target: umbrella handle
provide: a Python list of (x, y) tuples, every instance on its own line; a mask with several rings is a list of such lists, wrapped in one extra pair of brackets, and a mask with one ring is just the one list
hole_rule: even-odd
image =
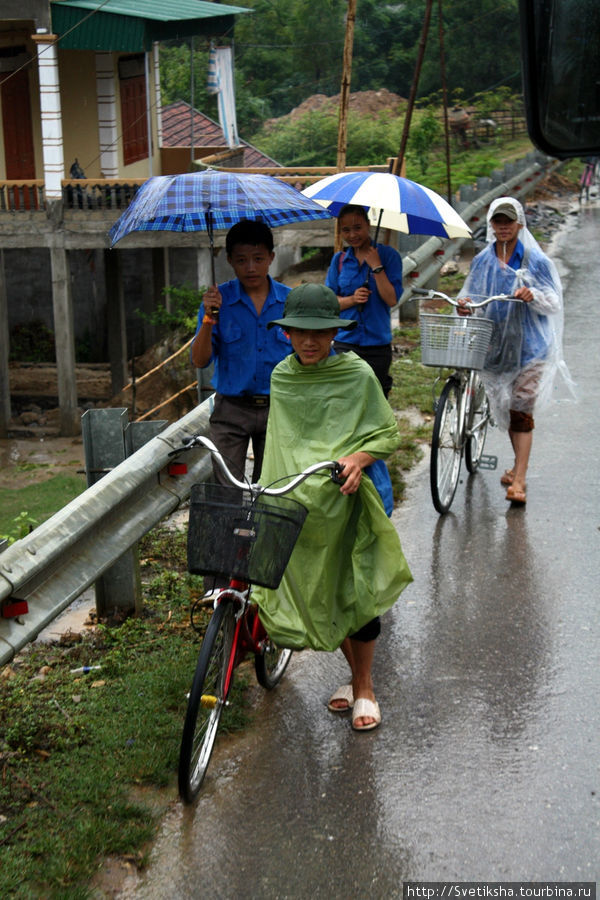
[(383, 212), (383, 208), (381, 208), (380, 211), (375, 233), (374, 242), (377, 243)]
[[(211, 207), (209, 206), (205, 214), (205, 218), (210, 247), (211, 275), (211, 286), (216, 284), (215, 265), (214, 242), (213, 227)], [(219, 309), (215, 307), (210, 309), (210, 313), (213, 318), (217, 319), (219, 314)]]

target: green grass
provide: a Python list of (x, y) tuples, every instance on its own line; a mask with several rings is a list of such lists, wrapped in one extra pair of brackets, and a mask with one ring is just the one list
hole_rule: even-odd
[(7, 537), (11, 540), (23, 537), (28, 532), (30, 524), (33, 528), (47, 519), (86, 489), (85, 478), (77, 476), (59, 475), (43, 481), (16, 489), (0, 488), (0, 537)]
[[(191, 601), (201, 593), (201, 579), (185, 573), (185, 535), (159, 528), (142, 540), (142, 568), (145, 584), (144, 615), (124, 622), (118, 629), (100, 625), (94, 632), (61, 644), (34, 645), (3, 670), (0, 680), (0, 897), (90, 897), (87, 886), (104, 856), (130, 854), (141, 868), (146, 863), (143, 847), (155, 833), (159, 818), (174, 795), (179, 743), (189, 687), (198, 652), (199, 636), (188, 626)], [(231, 707), (224, 712), (224, 730), (234, 731), (246, 725), (249, 715), (245, 688), (248, 681), (241, 675)], [(87, 675), (71, 674), (71, 669), (98, 664), (102, 668)], [(152, 798), (143, 799), (145, 786), (153, 786)], [(208, 613), (200, 613), (200, 624), (206, 624)]]

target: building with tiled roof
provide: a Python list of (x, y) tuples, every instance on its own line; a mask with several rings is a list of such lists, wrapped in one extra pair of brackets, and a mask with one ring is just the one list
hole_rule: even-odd
[[(162, 130), (162, 148), (200, 148), (209, 149), (212, 154), (229, 149), (221, 126), (205, 114), (191, 107), (189, 103), (180, 100), (161, 108)], [(244, 148), (243, 160), (240, 164), (243, 168), (280, 166), (279, 163), (245, 141), (240, 140), (240, 145)]]

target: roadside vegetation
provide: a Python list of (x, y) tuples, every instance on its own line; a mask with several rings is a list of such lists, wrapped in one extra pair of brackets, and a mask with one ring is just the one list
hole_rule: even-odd
[[(86, 486), (85, 477), (74, 475), (58, 475), (43, 481), (14, 489), (8, 488), (0, 488), (0, 540), (6, 540), (10, 543), (23, 537), (85, 490)], [(27, 471), (27, 463), (19, 467), (19, 472)], [(39, 464), (31, 464), (31, 469), (40, 469)]]
[[(175, 776), (186, 697), (198, 653), (199, 636), (189, 625), (190, 607), (202, 592), (202, 579), (186, 574), (184, 533), (159, 527), (142, 540), (141, 551), (144, 591), (144, 613), (114, 629), (98, 623), (83, 635), (66, 633), (55, 644), (36, 643), (0, 672), (0, 897), (83, 898), (92, 895), (87, 886), (105, 855), (117, 855), (142, 868), (146, 861), (145, 846), (154, 834), (161, 815), (175, 795)], [(236, 682), (239, 696), (225, 714), (225, 729), (233, 732), (246, 724), (251, 713), (245, 690), (244, 675)], [(201, 627), (206, 624), (208, 612), (200, 608), (194, 617)], [(87, 674), (75, 671), (85, 666), (95, 667)]]

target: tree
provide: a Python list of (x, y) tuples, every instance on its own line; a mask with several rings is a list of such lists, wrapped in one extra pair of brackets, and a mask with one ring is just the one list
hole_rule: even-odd
[(312, 0), (248, 0), (254, 14), (238, 17), (235, 29), (236, 70), (240, 73), (241, 85), (254, 97), (268, 98), (273, 115), (279, 116), (286, 113), (313, 93), (324, 93), (330, 96), (338, 92), (340, 87), (346, 4), (343, 0), (321, 0), (317, 8)]
[[(518, 0), (481, 0), (476, 4), (471, 0), (446, 0), (443, 9), (447, 79), (449, 92), (462, 87), (467, 102), (478, 92), (490, 90), (504, 84), (513, 89), (521, 89)], [(419, 96), (427, 95), (439, 89), (441, 83), (438, 45), (437, 41), (438, 21), (437, 5), (435, 4), (427, 50), (419, 87)], [(408, 0), (413, 4), (422, 5), (422, 0)]]

